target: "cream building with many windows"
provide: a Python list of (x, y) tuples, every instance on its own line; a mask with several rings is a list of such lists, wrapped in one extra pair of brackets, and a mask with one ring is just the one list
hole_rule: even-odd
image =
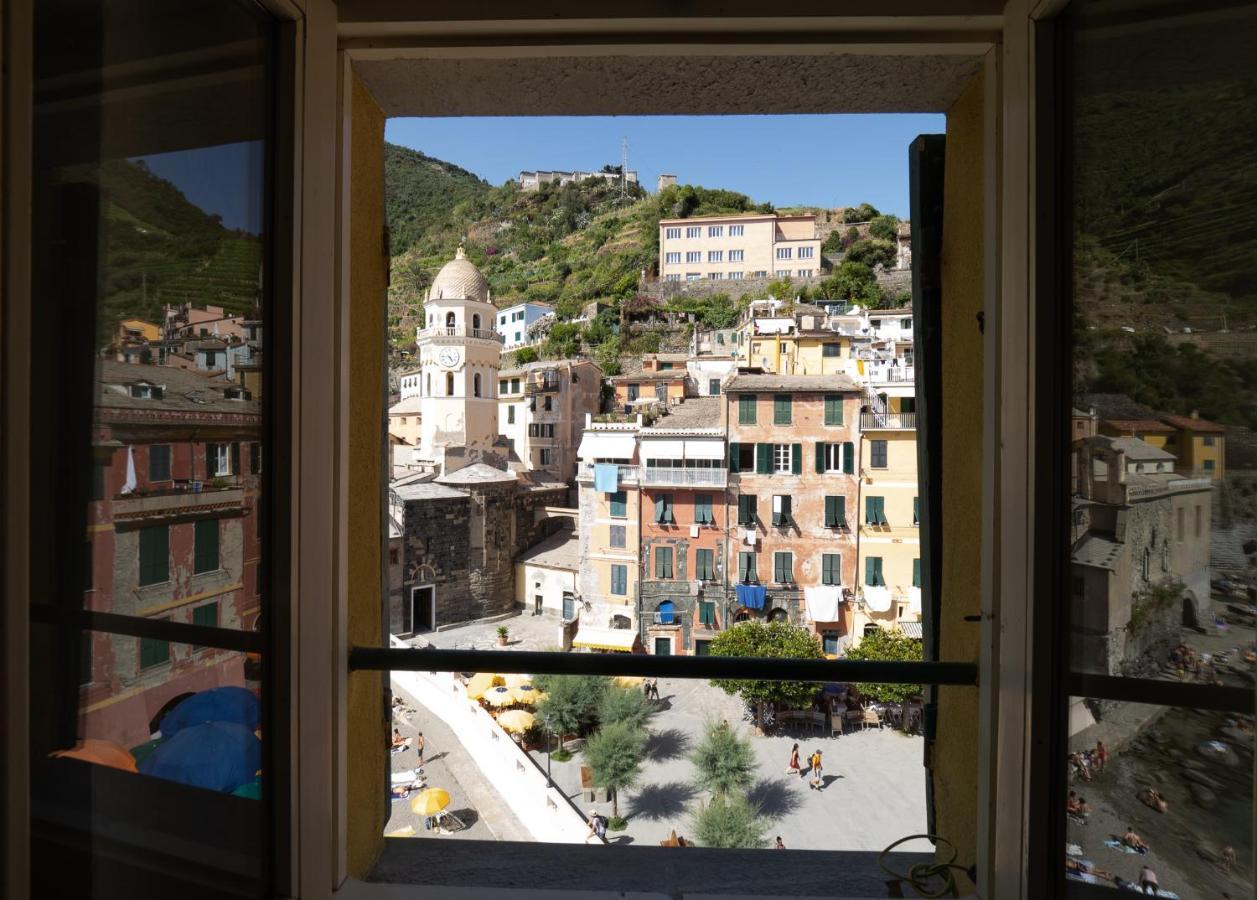
[(661, 220), (659, 278), (664, 281), (733, 280), (761, 277), (780, 277), (803, 278), (819, 275), (821, 263), (821, 242), (817, 235), (815, 215), (781, 216), (773, 214), (740, 214), (736, 215)]

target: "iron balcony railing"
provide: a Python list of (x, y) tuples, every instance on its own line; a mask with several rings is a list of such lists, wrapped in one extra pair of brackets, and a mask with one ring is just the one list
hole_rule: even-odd
[(915, 430), (917, 426), (917, 413), (894, 413), (866, 412), (861, 414), (861, 428), (867, 430), (873, 429), (886, 430)]
[(425, 329), (419, 333), (419, 338), (434, 337), (464, 337), (492, 341), (500, 344), (504, 342), (504, 337), (493, 330), (461, 327), (453, 327), (444, 326)]
[(695, 468), (653, 467), (647, 466), (640, 469), (640, 480), (643, 485), (656, 485), (685, 487), (696, 486), (725, 488), (727, 482), (727, 468)]

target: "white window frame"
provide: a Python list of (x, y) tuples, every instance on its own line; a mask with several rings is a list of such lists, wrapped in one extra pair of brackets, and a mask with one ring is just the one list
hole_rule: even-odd
[(687, 263), (698, 263), (702, 261), (702, 255), (701, 251), (687, 251), (685, 261)]
[(728, 280), (743, 280), (744, 274), (742, 271), (734, 271), (728, 273)]
[(719, 225), (708, 226), (708, 237), (722, 237), (723, 235), (724, 227)]
[(671, 251), (666, 253), (665, 258), (665, 264), (679, 264), (681, 261), (681, 253), (678, 251)]
[(707, 261), (708, 263), (719, 262), (723, 262), (724, 252), (721, 250), (708, 250)]
[(825, 474), (841, 474), (843, 470), (843, 443), (826, 443), (824, 453), (824, 470)]
[(781, 278), (786, 277), (790, 277), (792, 273), (790, 269), (779, 269), (775, 271), (775, 276)]
[(785, 444), (773, 444), (773, 474), (791, 474), (792, 454), (791, 444), (787, 443)]
[[(231, 468), (230, 445), (226, 443), (219, 443), (214, 445), (214, 458), (212, 462), (212, 469), (208, 474), (212, 477), (220, 477), (232, 475)], [(210, 468), (211, 461), (207, 453), (207, 468)]]
[(744, 235), (744, 225), (738, 224), (740, 225), (733, 225), (729, 226), (729, 237), (740, 237)]
[(797, 259), (810, 259), (814, 258), (814, 252), (815, 248), (811, 246), (802, 246), (798, 248)]
[(792, 248), (788, 246), (784, 247), (780, 247), (776, 248), (776, 253), (775, 258), (778, 260), (792, 260)]
[(665, 239), (670, 240), (681, 239), (681, 227), (677, 226), (670, 226), (665, 228)]
[(702, 236), (702, 226), (687, 226), (685, 235), (686, 239), (700, 239)]
[(729, 251), (728, 262), (740, 262), (744, 260), (744, 249), (734, 249)]

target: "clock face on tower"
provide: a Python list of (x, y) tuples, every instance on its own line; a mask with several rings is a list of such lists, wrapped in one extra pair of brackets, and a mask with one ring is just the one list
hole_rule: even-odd
[(459, 364), (460, 358), (460, 354), (458, 349), (453, 347), (446, 347), (441, 350), (438, 355), (438, 360), (441, 365), (446, 368), (455, 368)]

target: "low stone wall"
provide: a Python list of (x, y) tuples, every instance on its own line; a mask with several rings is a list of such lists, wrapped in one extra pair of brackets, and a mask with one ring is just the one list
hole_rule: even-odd
[[(767, 290), (769, 285), (782, 279), (774, 277), (734, 280), (713, 280), (703, 279), (677, 282), (659, 281), (647, 282), (640, 287), (640, 293), (660, 301), (666, 301), (677, 296), (705, 297), (717, 294), (726, 294), (733, 300), (748, 294), (761, 293)], [(900, 292), (911, 292), (912, 269), (889, 269), (877, 273), (877, 283), (892, 296)], [(805, 286), (811, 291), (833, 274), (828, 272), (821, 275), (805, 278), (791, 277), (791, 284), (796, 288)], [(793, 298), (777, 298), (784, 300)]]
[[(550, 786), (544, 773), (479, 704), (467, 698), (464, 687), (452, 673), (392, 672), (392, 680), (451, 728), (466, 751), (536, 841), (582, 844), (587, 842), (588, 828), (585, 818), (562, 792)], [(391, 643), (396, 647), (408, 646), (394, 638)]]

